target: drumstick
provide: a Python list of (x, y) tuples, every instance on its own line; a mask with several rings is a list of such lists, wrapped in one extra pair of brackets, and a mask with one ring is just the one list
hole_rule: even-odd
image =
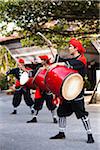
[(37, 35), (39, 35), (47, 42), (48, 46), (53, 46), (50, 40), (47, 39), (42, 33), (38, 32), (37, 31)]
[(53, 45), (50, 40), (47, 39), (42, 33), (38, 32), (37, 31), (37, 35), (39, 35), (46, 41), (49, 48), (53, 57), (54, 57), (54, 55), (52, 51), (51, 47), (53, 47)]
[(18, 64), (18, 62), (16, 58), (14, 57), (10, 51), (7, 46), (4, 46), (6, 49), (10, 54), (17, 64)]

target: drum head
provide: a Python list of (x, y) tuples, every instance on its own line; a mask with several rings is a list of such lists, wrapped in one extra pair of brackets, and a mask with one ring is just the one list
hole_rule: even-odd
[(62, 85), (62, 92), (61, 90), (63, 98), (65, 98), (67, 100), (73, 100), (74, 99), (79, 95), (83, 88), (83, 83), (84, 85), (83, 79), (81, 75), (77, 73), (73, 73), (75, 74), (70, 74), (64, 81)]
[(28, 79), (29, 81), (28, 73), (27, 72), (23, 72), (23, 73), (20, 78), (20, 84), (23, 85), (26, 83), (27, 83)]

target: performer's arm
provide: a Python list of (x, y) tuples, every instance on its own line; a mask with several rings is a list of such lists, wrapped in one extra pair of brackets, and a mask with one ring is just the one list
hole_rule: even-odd
[(56, 61), (61, 62), (65, 62), (65, 64), (68, 68), (72, 68), (76, 70), (78, 70), (84, 67), (84, 65), (81, 61), (76, 59), (77, 58), (63, 58), (61, 57), (57, 54), (55, 58), (55, 63)]
[(85, 65), (79, 60), (73, 59), (65, 62), (68, 66), (69, 64), (69, 68), (72, 68), (76, 70), (82, 69)]
[(15, 72), (19, 69), (17, 68), (13, 68), (15, 69), (12, 69), (6, 72), (6, 75), (14, 74), (13, 75), (17, 73)]
[(39, 68), (43, 66), (41, 63), (40, 63), (33, 65), (33, 66), (32, 70), (29, 70), (29, 77), (34, 77), (34, 76), (38, 70)]
[(63, 58), (59, 56), (61, 55), (57, 54), (56, 54), (54, 63), (59, 62), (64, 62), (74, 59), (72, 58)]

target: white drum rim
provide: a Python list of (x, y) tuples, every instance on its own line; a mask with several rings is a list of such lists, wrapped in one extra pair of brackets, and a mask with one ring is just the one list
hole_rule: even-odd
[[(61, 87), (61, 93), (62, 97), (66, 100), (70, 100), (69, 101), (74, 99), (79, 95), (83, 88), (84, 83), (83, 78), (79, 73), (70, 73), (64, 80)], [(80, 78), (80, 84), (79, 85), (80, 89), (79, 87), (76, 93), (73, 93), (75, 94), (69, 97), (66, 93), (65, 91), (67, 90), (66, 87), (67, 89), (66, 85), (69, 79), (70, 79), (74, 76), (78, 76), (76, 77)]]
[(26, 84), (29, 79), (28, 73), (27, 72), (23, 72), (23, 73), (20, 78), (20, 84), (22, 85)]

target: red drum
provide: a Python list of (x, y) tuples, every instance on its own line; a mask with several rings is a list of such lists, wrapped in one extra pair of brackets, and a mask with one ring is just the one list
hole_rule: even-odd
[(51, 65), (50, 68), (52, 68), (48, 70), (45, 77), (45, 82), (46, 86), (50, 89), (49, 90), (59, 97), (59, 96), (62, 97), (67, 100), (71, 100), (75, 98), (79, 95), (82, 90), (83, 86), (83, 79), (81, 75), (75, 70), (68, 68), (65, 66), (59, 66), (61, 65), (55, 66)]
[(23, 73), (20, 78), (20, 84), (23, 85), (24, 85), (31, 89), (36, 89), (36, 87), (38, 87), (42, 90), (44, 91), (44, 90), (48, 91), (47, 87), (46, 86), (44, 80), (45, 82), (45, 75), (47, 71), (48, 70), (42, 67), (37, 71), (37, 72), (34, 77), (30, 77), (29, 79), (28, 74), (29, 73), (25, 72)]
[(26, 84), (25, 85), (29, 88), (35, 90), (36, 86), (35, 88), (34, 79), (34, 77), (30, 77)]
[(47, 69), (41, 67), (38, 71), (35, 76), (34, 83), (34, 84), (40, 88), (40, 89), (44, 91), (44, 90), (47, 91), (48, 91), (48, 89), (45, 83), (45, 78), (47, 71)]

